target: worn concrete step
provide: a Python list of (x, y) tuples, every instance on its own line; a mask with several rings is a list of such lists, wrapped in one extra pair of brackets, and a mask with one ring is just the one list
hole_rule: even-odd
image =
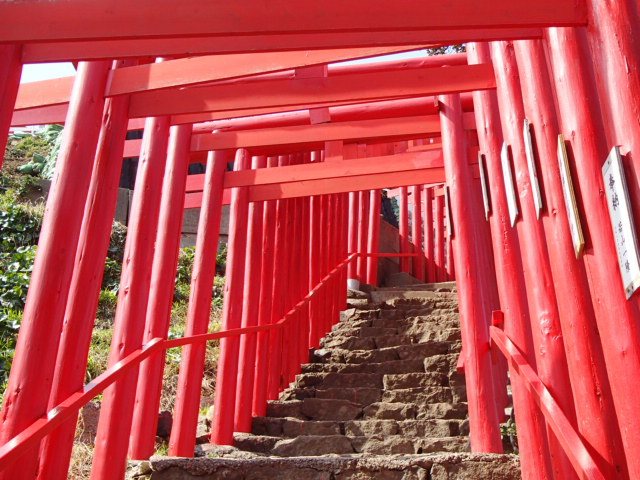
[(420, 283), (408, 285), (378, 287), (374, 290), (379, 291), (395, 291), (399, 292), (408, 291), (454, 291), (457, 289), (456, 282), (454, 281), (452, 282), (426, 283)]
[(520, 471), (518, 457), (513, 455), (456, 453), (410, 455), (409, 456), (356, 454), (344, 456), (300, 457), (274, 457), (252, 456), (245, 452), (237, 452), (232, 449), (212, 447), (209, 458), (179, 458), (153, 457), (151, 461), (138, 464), (152, 480), (212, 480), (216, 479), (239, 480), (275, 479), (284, 480), (362, 480), (367, 479), (390, 480), (461, 480), (480, 479), (503, 480), (520, 480)]

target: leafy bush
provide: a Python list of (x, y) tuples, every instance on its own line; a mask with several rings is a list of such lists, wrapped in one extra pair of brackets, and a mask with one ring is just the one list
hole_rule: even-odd
[(2, 201), (3, 207), (0, 211), (0, 251), (5, 252), (13, 251), (20, 247), (34, 245), (38, 242), (43, 216), (43, 207), (32, 206), (18, 203), (4, 195)]
[(14, 156), (17, 160), (21, 157), (29, 162), (17, 167), (17, 171), (21, 173), (34, 176), (39, 176), (46, 179), (52, 179), (62, 139), (63, 125), (48, 125), (42, 131), (35, 133), (20, 133), (12, 135), (9, 142), (9, 155)]
[(7, 309), (20, 310), (24, 308), (37, 248), (35, 245), (18, 247), (15, 252), (4, 252), (0, 253), (0, 308)]

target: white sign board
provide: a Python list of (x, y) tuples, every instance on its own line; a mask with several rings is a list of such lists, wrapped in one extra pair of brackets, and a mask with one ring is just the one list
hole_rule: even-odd
[(561, 133), (558, 137), (557, 155), (564, 199), (576, 258), (579, 258), (583, 251), (584, 247), (584, 240), (573, 186), (564, 137)]
[(485, 215), (486, 220), (488, 220), (491, 209), (490, 195), (488, 186), (488, 182), (486, 174), (485, 159), (485, 155), (480, 153), (478, 155), (478, 160), (480, 175)]
[(540, 219), (540, 213), (542, 209), (542, 200), (536, 166), (533, 145), (531, 135), (530, 122), (525, 118), (523, 129), (523, 136), (530, 180), (534, 203), (536, 211), (536, 215), (537, 219)]
[(510, 217), (511, 226), (514, 226), (518, 217), (519, 213), (516, 196), (516, 192), (514, 184), (509, 156), (509, 151), (508, 144), (504, 141), (501, 153), (501, 162), (507, 199), (507, 201)]
[(640, 264), (637, 241), (632, 212), (619, 147), (614, 147), (607, 158), (602, 168), (602, 172), (612, 226), (615, 240), (623, 286), (628, 300), (640, 284)]

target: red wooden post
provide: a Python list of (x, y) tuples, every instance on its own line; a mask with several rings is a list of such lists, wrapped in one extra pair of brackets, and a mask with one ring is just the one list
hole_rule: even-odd
[(588, 281), (583, 262), (576, 257), (566, 209), (557, 158), (558, 123), (553, 102), (540, 102), (541, 98), (554, 99), (554, 92), (551, 85), (542, 40), (514, 42), (516, 55), (520, 67), (522, 88), (525, 108), (535, 134), (534, 139), (539, 153), (540, 169), (544, 180), (545, 208), (542, 219), (546, 235), (553, 278), (557, 296), (562, 330), (571, 333), (565, 340), (569, 376), (576, 399), (575, 404), (579, 431), (598, 454), (595, 458), (606, 477), (614, 478), (618, 471), (626, 471), (622, 454), (622, 447), (601, 347), (589, 290)]
[[(2, 45), (0, 48), (0, 152), (5, 151), (12, 116), (20, 81), (22, 70), (22, 46), (18, 45)], [(4, 158), (4, 153), (0, 159), (0, 169), (1, 171)]]
[(454, 255), (454, 250), (452, 238), (448, 235), (446, 242), (446, 277), (448, 281), (455, 281), (455, 271), (454, 262), (455, 264)]
[[(321, 234), (320, 215), (320, 196), (311, 196), (310, 214), (309, 259), (310, 266), (309, 291), (318, 283), (321, 278), (320, 265), (320, 238)], [(316, 349), (319, 345), (319, 341), (323, 333), (321, 330), (322, 321), (320, 317), (318, 295), (315, 295), (310, 302), (311, 307), (310, 318), (311, 325), (310, 332), (310, 346)], [(350, 214), (353, 210), (349, 209)]]
[[(274, 261), (273, 288), (273, 301), (271, 315), (271, 323), (278, 322), (284, 313), (285, 308), (284, 304), (285, 300), (281, 290), (287, 286), (284, 283), (283, 278), (285, 271), (284, 258), (287, 254), (285, 249), (286, 225), (286, 200), (277, 200), (276, 205)], [(267, 386), (267, 399), (273, 399), (277, 398), (280, 388), (281, 382), (282, 362), (283, 328), (276, 328), (270, 332), (269, 348), (268, 355), (270, 368)], [(278, 160), (278, 166), (284, 166), (288, 164), (288, 158), (285, 156), (280, 156)]]
[[(232, 190), (229, 230), (229, 238), (223, 312), (223, 331), (241, 327), (243, 300), (243, 290), (247, 235), (248, 207), (248, 187), (239, 187)], [(240, 341), (238, 337), (221, 338), (218, 363), (216, 391), (214, 406), (214, 417), (212, 425), (211, 442), (220, 445), (233, 445), (233, 435), (235, 399)], [(249, 169), (249, 161), (248, 152), (240, 148), (235, 155), (234, 171)]]
[[(370, 212), (368, 224), (369, 228), (367, 249), (369, 253), (379, 253), (380, 232), (381, 200), (381, 190), (370, 190)], [(371, 285), (377, 285), (378, 281), (378, 258), (373, 256), (367, 258), (367, 277), (366, 282)], [(340, 254), (340, 261), (344, 260), (344, 255)]]
[(455, 251), (458, 274), (458, 288), (460, 292), (460, 313), (465, 359), (465, 378), (467, 386), (472, 451), (502, 453), (500, 422), (502, 416), (499, 411), (492, 372), (492, 362), (490, 353), (486, 346), (490, 342), (489, 329), (491, 312), (490, 303), (493, 295), (492, 282), (488, 282), (486, 272), (491, 271), (490, 258), (477, 239), (482, 236), (480, 222), (484, 221), (477, 197), (473, 195), (473, 175), (467, 159), (468, 147), (463, 123), (462, 108), (459, 95), (440, 96), (443, 149), (446, 174), (449, 180), (451, 195), (450, 199), (457, 247)]
[(434, 225), (435, 233), (434, 252), (436, 271), (435, 282), (442, 282), (446, 280), (444, 236), (444, 196), (441, 195), (434, 198), (435, 208), (434, 218), (435, 226)]
[[(103, 117), (103, 124), (98, 143), (95, 163), (78, 246), (57, 359), (49, 408), (53, 408), (70, 395), (83, 387), (86, 374), (87, 360), (102, 277), (117, 199), (127, 121), (128, 96), (107, 100)], [(76, 428), (76, 416), (51, 433), (43, 443), (40, 470), (52, 479), (66, 479)]]
[[(141, 347), (144, 333), (144, 322), (132, 320), (145, 318), (149, 293), (154, 246), (158, 224), (164, 166), (166, 161), (169, 127), (169, 117), (147, 119), (145, 126), (145, 134), (137, 175), (125, 249), (120, 287), (108, 366), (113, 366), (133, 351)], [(134, 405), (138, 373), (137, 368), (104, 392), (96, 440), (96, 445), (91, 478), (97, 480), (122, 478), (124, 474)]]
[[(350, 253), (358, 252), (358, 236), (359, 214), (360, 211), (359, 202), (360, 197), (359, 192), (349, 192), (349, 238), (348, 249)], [(357, 279), (358, 272), (357, 265), (357, 261), (355, 262), (351, 262), (348, 268), (348, 279)]]
[[(166, 338), (169, 330), (182, 228), (184, 198), (189, 162), (189, 150), (191, 138), (191, 125), (171, 126), (167, 161), (162, 190), (162, 202), (160, 207), (158, 231), (156, 240), (143, 343), (145, 344), (155, 338)], [(132, 459), (147, 459), (154, 453), (162, 384), (166, 355), (162, 353), (141, 363), (135, 404), (129, 454)]]
[[(516, 223), (521, 246), (534, 342), (538, 362), (537, 366), (539, 376), (554, 395), (570, 420), (575, 421), (575, 413), (574, 402), (569, 380), (563, 339), (547, 248), (541, 223), (537, 221), (536, 216), (521, 130), (524, 120), (524, 111), (521, 92), (518, 80), (519, 76), (512, 43), (507, 42), (494, 42), (491, 47), (496, 77), (498, 98), (505, 141), (510, 145), (511, 149), (517, 186), (521, 197), (522, 220)], [(575, 478), (575, 473), (555, 436), (550, 432), (550, 444), (554, 473), (562, 478)]]
[(581, 159), (574, 164), (580, 187), (580, 197), (588, 214), (584, 218), (590, 241), (584, 254), (600, 338), (627, 461), (630, 478), (640, 477), (640, 457), (637, 453), (637, 448), (640, 443), (640, 405), (635, 396), (629, 394), (629, 379), (640, 376), (640, 333), (638, 329), (639, 312), (636, 303), (627, 301), (621, 283), (615, 243), (605, 196), (600, 193), (605, 189), (602, 178), (601, 166), (610, 146), (606, 144), (596, 88), (590, 63), (585, 29), (558, 28), (548, 30), (549, 50), (557, 92), (562, 129), (570, 143), (574, 159)]
[[(502, 137), (497, 98), (495, 91), (473, 92), (476, 123), (481, 127), (478, 131), (480, 147), (486, 161), (487, 175), (491, 198), (491, 214), (489, 218), (491, 227), (496, 275), (501, 308), (505, 313), (505, 333), (515, 342), (531, 364), (535, 366), (535, 357), (530, 323), (528, 313), (521, 256), (517, 232), (510, 224), (507, 200), (500, 160)], [(521, 467), (524, 479), (543, 478), (552, 478), (550, 460), (546, 455), (548, 448), (543, 416), (519, 376), (515, 373), (511, 378), (514, 406), (518, 420), (517, 425), (519, 436), (530, 440), (520, 445)], [(491, 63), (488, 44), (469, 43), (467, 47), (470, 63)]]
[[(408, 208), (408, 192), (407, 187), (400, 187), (400, 196), (398, 197), (399, 205), (399, 235), (400, 247), (399, 249), (400, 253), (411, 253), (409, 237)], [(400, 270), (403, 272), (410, 273), (410, 257), (400, 257)]]
[(422, 220), (422, 213), (421, 186), (411, 186), (411, 191), (413, 207), (412, 216), (412, 241), (414, 248), (413, 252), (419, 255), (412, 258), (412, 268), (413, 276), (419, 280), (424, 282), (424, 260), (422, 242), (422, 234), (423, 228), (421, 224)]
[[(358, 237), (358, 252), (362, 253), (366, 253), (368, 243), (367, 239), (369, 231), (368, 228), (370, 201), (370, 196), (369, 191), (358, 191), (359, 199), (359, 214)], [(366, 270), (367, 261), (366, 257), (363, 256), (358, 258), (357, 262), (358, 266), (357, 275), (362, 283), (366, 282), (367, 277)], [(330, 222), (335, 222), (335, 218), (330, 218)], [(330, 269), (335, 266), (332, 262), (329, 267)], [(332, 245), (332, 250), (336, 245)], [(333, 249), (330, 253), (334, 253)]]
[[(94, 157), (99, 136), (104, 105), (104, 93), (110, 62), (82, 62), (79, 67), (71, 98), (64, 135), (51, 192), (47, 202), (47, 214), (44, 219), (26, 303), (2, 411), (3, 427), (0, 435), (1, 443), (7, 442), (38, 418), (46, 414), (58, 347), (57, 339), (60, 333), (75, 261), (73, 253), (79, 241), (84, 209), (91, 178)], [(5, 469), (0, 475), (2, 479), (31, 478), (36, 474), (38, 462), (37, 451), (24, 456), (21, 463)]]
[[(621, 154), (625, 156), (627, 161), (625, 167), (633, 181), (628, 182), (633, 210), (636, 214), (635, 226), (637, 231), (640, 225), (637, 214), (640, 210), (640, 129), (638, 125), (638, 113), (640, 109), (640, 80), (637, 73), (640, 69), (640, 41), (637, 34), (640, 28), (640, 9), (636, 0), (623, 0), (608, 2), (590, 0), (586, 2), (589, 20), (588, 37), (600, 99), (605, 131), (609, 149), (616, 145), (621, 147)], [(640, 302), (637, 295), (632, 301), (640, 306)], [(600, 161), (605, 161), (603, 156)]]
[[(258, 319), (258, 325), (266, 325), (270, 323), (273, 304), (274, 257), (276, 214), (276, 200), (265, 201), (263, 216), (262, 249), (262, 266), (260, 282), (260, 297)], [(269, 332), (258, 332), (254, 385), (254, 391), (252, 411), (254, 416), (264, 416), (266, 412), (267, 390), (267, 380), (271, 366), (268, 362), (269, 340)], [(269, 157), (268, 162), (269, 169), (277, 166), (278, 157)]]
[(425, 261), (426, 265), (425, 272), (425, 278), (427, 282), (436, 282), (436, 276), (435, 251), (434, 246), (435, 240), (433, 206), (433, 189), (425, 186), (423, 189), (425, 203), (423, 211), (424, 215), (423, 224), (423, 235), (425, 247)]
[[(261, 297), (260, 288), (261, 284), (263, 219), (264, 202), (250, 202), (248, 211), (247, 252), (245, 267), (242, 318), (242, 328), (258, 325), (259, 306), (258, 301)], [(244, 432), (251, 432), (253, 394), (257, 339), (256, 334), (242, 335), (240, 347), (237, 387), (235, 406), (235, 431)], [(252, 158), (252, 169), (265, 168), (267, 160), (264, 156)]]
[[(225, 152), (210, 152), (208, 156), (202, 206), (199, 215), (195, 256), (191, 279), (191, 286), (185, 334), (189, 336), (206, 333), (209, 327), (213, 286), (214, 282), (220, 227), (224, 178), (227, 164), (227, 156)], [(169, 455), (192, 457), (194, 452), (206, 348), (204, 344), (198, 343), (183, 347), (172, 429), (169, 445)]]

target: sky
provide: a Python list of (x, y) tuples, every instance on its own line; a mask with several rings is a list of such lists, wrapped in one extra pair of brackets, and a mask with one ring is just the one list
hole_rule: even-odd
[[(25, 83), (75, 75), (75, 69), (71, 63), (65, 63), (31, 64), (24, 65), (21, 79), (21, 83)], [(383, 61), (396, 60), (421, 57), (427, 55), (423, 49), (418, 51), (410, 52), (389, 55), (378, 57), (355, 60), (344, 62), (341, 64), (350, 65), (373, 63), (379, 61)]]

